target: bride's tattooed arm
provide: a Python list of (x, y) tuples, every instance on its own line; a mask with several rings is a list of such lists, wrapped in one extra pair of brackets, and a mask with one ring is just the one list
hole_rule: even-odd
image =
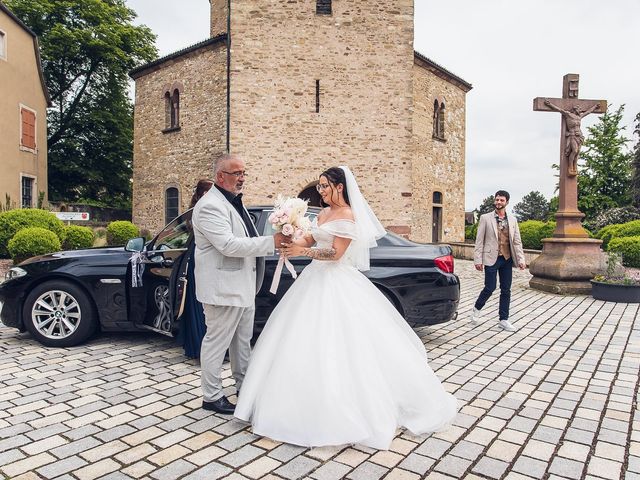
[(335, 260), (337, 252), (335, 248), (304, 248), (302, 251), (302, 255), (313, 259), (322, 260)]

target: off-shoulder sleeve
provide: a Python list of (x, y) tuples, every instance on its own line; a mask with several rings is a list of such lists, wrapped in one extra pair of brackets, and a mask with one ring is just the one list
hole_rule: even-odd
[(339, 237), (348, 238), (353, 240), (357, 238), (357, 232), (355, 222), (348, 220), (335, 220), (322, 225), (322, 228), (327, 232), (331, 234)]

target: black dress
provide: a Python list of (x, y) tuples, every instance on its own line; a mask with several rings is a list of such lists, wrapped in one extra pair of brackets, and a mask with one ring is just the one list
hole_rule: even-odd
[(206, 327), (203, 307), (196, 297), (194, 266), (195, 262), (194, 260), (195, 242), (191, 242), (191, 245), (186, 253), (187, 257), (187, 270), (186, 275), (187, 279), (185, 303), (184, 310), (180, 320), (180, 328), (178, 337), (178, 341), (183, 345), (186, 356), (190, 358), (200, 358), (201, 345), (206, 332)]

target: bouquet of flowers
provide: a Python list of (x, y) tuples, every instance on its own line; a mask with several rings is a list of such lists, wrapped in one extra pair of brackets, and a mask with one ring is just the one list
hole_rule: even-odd
[[(279, 195), (276, 200), (274, 207), (274, 211), (269, 215), (268, 220), (272, 225), (275, 231), (292, 238), (293, 240), (301, 238), (307, 234), (310, 229), (311, 224), (309, 220), (305, 215), (307, 211), (307, 201), (299, 198), (284, 197)], [(287, 258), (280, 256), (270, 289), (271, 293), (275, 294), (278, 287), (283, 266), (285, 266), (294, 279), (298, 277), (294, 267)]]
[(300, 238), (307, 234), (310, 228), (310, 221), (305, 215), (307, 211), (307, 201), (299, 198), (284, 197), (279, 195), (276, 200), (274, 207), (274, 211), (269, 215), (268, 220), (273, 226), (274, 230), (294, 239)]

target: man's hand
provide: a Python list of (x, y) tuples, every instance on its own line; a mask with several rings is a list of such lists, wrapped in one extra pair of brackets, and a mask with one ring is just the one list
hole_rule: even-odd
[(520, 270), (524, 270), (526, 268), (526, 264), (524, 262), (520, 262), (518, 265)]
[(475, 269), (479, 271), (483, 271), (483, 264), (475, 264)]
[(274, 237), (274, 245), (276, 249), (280, 249), (283, 243), (287, 243), (291, 241), (291, 238), (282, 234), (281, 232), (276, 232), (273, 237)]

